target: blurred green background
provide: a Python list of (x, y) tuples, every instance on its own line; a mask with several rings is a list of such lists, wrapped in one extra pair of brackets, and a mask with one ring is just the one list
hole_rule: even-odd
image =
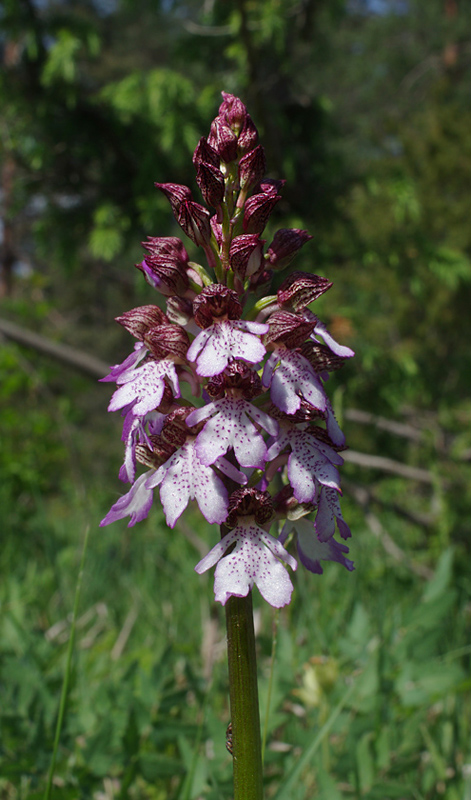
[[(315, 307), (339, 341), (356, 349), (356, 358), (331, 380), (330, 394), (352, 450), (345, 465), (343, 511), (352, 528), (353, 575), (330, 563), (321, 577), (297, 571), (294, 601), (280, 615), (266, 758), (266, 798), (471, 800), (471, 582), (470, 577), (471, 335), (471, 6), (463, 0), (76, 0), (5, 0), (0, 10), (1, 271), (0, 424), (0, 799), (42, 798), (51, 754), (81, 550), (86, 528), (90, 527), (72, 676), (54, 786), (57, 799), (222, 800), (231, 796), (231, 761), (224, 744), (228, 715), (223, 609), (214, 607), (211, 576), (197, 577), (192, 568), (218, 535), (191, 510), (171, 532), (156, 502), (148, 520), (129, 530), (124, 522), (99, 530), (98, 523), (123, 489), (116, 475), (122, 460), (120, 417), (106, 414), (110, 385), (96, 383), (100, 363), (118, 363), (131, 349), (130, 337), (112, 319), (122, 311), (156, 299), (134, 266), (146, 235), (180, 235), (166, 200), (153, 188), (153, 181), (184, 183), (197, 190), (190, 156), (218, 110), (221, 89), (240, 95), (248, 107), (266, 149), (269, 177), (288, 179), (266, 235), (268, 241), (277, 227), (306, 227), (314, 236), (293, 265), (329, 277), (335, 285)], [(262, 718), (266, 711), (274, 613), (255, 596)], [(55, 344), (68, 345), (86, 356), (80, 368), (44, 351)], [(332, 714), (353, 682), (355, 687), (334, 719)]]

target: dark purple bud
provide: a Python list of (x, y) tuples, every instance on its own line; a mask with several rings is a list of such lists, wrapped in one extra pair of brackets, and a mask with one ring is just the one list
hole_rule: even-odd
[(331, 288), (332, 284), (328, 279), (314, 274), (297, 271), (289, 275), (282, 283), (277, 293), (278, 304), (283, 307), (285, 306), (295, 311), (300, 311), (318, 298), (329, 289)]
[(265, 172), (266, 164), (264, 149), (261, 145), (259, 145), (241, 158), (239, 164), (239, 183), (242, 190), (248, 191), (261, 181)]
[(237, 389), (241, 391), (245, 399), (249, 400), (259, 395), (263, 392), (263, 388), (261, 379), (257, 372), (247, 364), (241, 361), (232, 361), (226, 368), (224, 375), (225, 384), (227, 389)]
[(223, 199), (224, 195), (224, 177), (221, 171), (216, 167), (210, 164), (201, 162), (197, 168), (196, 179), (201, 192), (204, 199), (207, 204), (215, 208), (219, 206)]
[(222, 244), (222, 224), (217, 220), (217, 216), (213, 215), (210, 220), (210, 224), (212, 232), (215, 237), (218, 247), (220, 248)]
[(275, 235), (273, 241), (268, 249), (269, 261), (271, 266), (276, 269), (282, 269), (288, 265), (302, 246), (313, 237), (307, 231), (299, 229), (279, 229)]
[(169, 443), (162, 439), (161, 435), (150, 435), (149, 439), (152, 445), (152, 450), (146, 444), (137, 444), (135, 450), (136, 458), (141, 464), (155, 469), (167, 461), (175, 451), (176, 448)]
[(193, 301), (193, 314), (195, 321), (199, 327), (203, 329), (207, 328), (217, 321), (221, 321), (227, 319), (235, 320), (240, 319), (242, 312), (242, 306), (237, 296), (236, 292), (228, 288), (222, 284), (213, 284), (202, 291)]
[(177, 220), (185, 233), (197, 246), (206, 246), (210, 243), (211, 233), (210, 220), (211, 214), (205, 207), (191, 200), (185, 200), (181, 205), (177, 216)]
[(137, 339), (143, 341), (145, 335), (151, 328), (167, 323), (167, 318), (163, 311), (156, 305), (146, 305), (129, 310), (114, 319), (120, 324)]
[(269, 414), (278, 420), (284, 420), (293, 423), (298, 423), (307, 422), (315, 420), (324, 419), (325, 415), (307, 401), (300, 397), (300, 406), (298, 410), (292, 414), (289, 415), (282, 411), (272, 404), (268, 411)]
[(169, 259), (180, 263), (184, 266), (188, 264), (189, 256), (181, 240), (176, 237), (148, 237), (147, 241), (141, 243), (143, 248), (149, 252), (152, 256), (164, 256), (165, 260)]
[(229, 511), (226, 522), (229, 527), (235, 527), (240, 516), (254, 516), (257, 523), (262, 525), (269, 521), (273, 515), (273, 506), (271, 497), (268, 492), (262, 492), (253, 488), (242, 488), (232, 493), (229, 499)]
[(164, 261), (163, 257), (150, 255), (139, 264), (134, 265), (143, 272), (147, 282), (165, 296), (184, 295), (189, 286), (189, 282), (186, 270), (184, 266), (171, 260)]
[(212, 377), (205, 386), (205, 390), (212, 401), (216, 400), (221, 399), (225, 396), (225, 392), (226, 388), (225, 381), (223, 373)]
[(248, 115), (246, 107), (238, 97), (223, 91), (222, 95), (224, 99), (219, 108), (219, 116), (224, 119), (234, 132), (238, 134), (244, 126)]
[(263, 269), (264, 270), (250, 277), (251, 289), (258, 297), (266, 296), (270, 292), (273, 276), (273, 270)]
[(260, 233), (262, 232), (274, 207), (282, 197), (276, 194), (271, 195), (263, 193), (253, 195), (247, 199), (244, 208), (243, 227), (245, 232), (249, 234)]
[(154, 357), (158, 359), (173, 358), (184, 360), (190, 344), (188, 335), (185, 330), (178, 325), (170, 324), (166, 324), (150, 329), (143, 339)]
[(243, 155), (253, 150), (257, 146), (258, 138), (258, 131), (250, 116), (248, 113), (243, 127), (239, 135), (238, 142), (238, 151), (239, 155)]
[(212, 121), (208, 142), (212, 148), (216, 150), (223, 162), (228, 163), (237, 159), (237, 136), (222, 117), (218, 116)]
[(220, 168), (220, 158), (217, 152), (207, 141), (206, 137), (202, 137), (199, 142), (193, 154), (193, 163), (196, 169), (201, 163), (209, 164), (217, 168)]
[(273, 195), (277, 195), (286, 183), (285, 179), (279, 180), (267, 178), (264, 178), (261, 182), (257, 190), (266, 194)]
[(285, 344), (290, 349), (300, 347), (309, 334), (313, 331), (315, 323), (306, 321), (301, 315), (297, 315), (288, 311), (280, 310), (273, 313), (268, 319), (269, 331), (264, 336), (263, 342), (267, 345), (274, 341)]
[(186, 325), (191, 319), (193, 315), (192, 301), (180, 296), (172, 296), (167, 298), (167, 316), (171, 323), (178, 325)]
[(187, 186), (170, 183), (155, 183), (154, 185), (163, 192), (170, 202), (174, 216), (177, 218), (182, 203), (186, 200), (191, 200), (191, 191)]
[(193, 406), (184, 406), (176, 409), (169, 414), (165, 420), (162, 431), (162, 438), (175, 447), (181, 447), (186, 441), (189, 435), (193, 435), (197, 432), (186, 425), (186, 419), (191, 412), (195, 410)]
[(244, 234), (234, 238), (231, 244), (229, 254), (229, 262), (231, 268), (242, 281), (254, 274), (263, 266), (262, 251), (264, 241), (259, 239), (258, 234)]
[(310, 363), (317, 373), (334, 371), (341, 368), (344, 364), (345, 360), (331, 351), (325, 344), (316, 343), (312, 341), (305, 342), (301, 348), (301, 353)]
[(226, 368), (224, 372), (219, 375), (212, 377), (205, 387), (208, 394), (212, 400), (220, 399), (225, 393), (226, 389), (236, 389), (241, 392), (244, 399), (250, 400), (259, 395), (263, 392), (262, 382), (257, 372), (248, 365), (241, 361), (232, 361)]

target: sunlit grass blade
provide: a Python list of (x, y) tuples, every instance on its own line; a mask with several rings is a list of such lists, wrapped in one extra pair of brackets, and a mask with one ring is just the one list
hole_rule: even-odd
[(354, 682), (348, 689), (317, 734), (313, 738), (278, 790), (273, 800), (284, 800), (289, 797), (292, 790), (304, 769), (309, 763), (314, 756), (337, 719), (345, 705), (353, 694), (357, 684)]
[(52, 791), (52, 785), (56, 764), (61, 732), (64, 720), (65, 710), (70, 679), (73, 652), (74, 648), (76, 627), (85, 559), (87, 550), (90, 526), (86, 526), (80, 564), (75, 593), (71, 629), (67, 652), (65, 671), (63, 680), (57, 721), (52, 756), (48, 776), (47, 784), (44, 796), (44, 800), (50, 800)]
[(270, 664), (270, 672), (268, 688), (262, 734), (262, 763), (264, 763), (264, 759), (268, 730), (269, 714), (270, 708), (273, 685), (274, 669), (277, 643), (279, 618), (279, 611), (277, 608), (274, 613), (274, 617), (272, 629), (273, 631), (272, 646), (272, 650)]

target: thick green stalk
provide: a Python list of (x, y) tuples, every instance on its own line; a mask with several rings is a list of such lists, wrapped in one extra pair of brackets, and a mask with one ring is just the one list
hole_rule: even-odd
[(226, 604), (226, 613), (230, 698), (232, 730), (233, 774), (234, 780), (234, 800), (263, 800), (263, 783), (260, 726), (254, 628), (253, 621), (252, 596), (250, 591), (247, 597), (230, 597)]

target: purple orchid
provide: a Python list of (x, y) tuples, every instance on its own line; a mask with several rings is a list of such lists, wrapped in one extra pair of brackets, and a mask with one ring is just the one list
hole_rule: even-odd
[(250, 467), (263, 469), (266, 461), (267, 447), (265, 442), (251, 418), (270, 435), (276, 436), (278, 429), (278, 423), (266, 413), (260, 410), (242, 398), (225, 397), (193, 411), (187, 419), (187, 424), (194, 425), (206, 419), (210, 419), (199, 434), (196, 441), (196, 451), (202, 463), (208, 465), (212, 464), (232, 447), (240, 467)]
[(196, 361), (196, 370), (198, 375), (208, 377), (220, 374), (233, 359), (239, 358), (253, 364), (261, 363), (266, 351), (258, 335), (266, 333), (268, 326), (264, 324), (242, 320), (226, 320), (212, 325), (199, 333), (188, 350), (187, 357), (189, 361)]
[[(254, 124), (240, 99), (223, 92), (223, 101), (207, 138), (201, 137), (193, 157), (198, 187), (209, 209), (194, 200), (189, 187), (171, 183), (155, 184), (169, 200), (175, 218), (192, 243), (193, 250), (200, 248), (207, 264), (196, 263), (177, 237), (147, 237), (143, 261), (137, 265), (152, 289), (160, 295), (159, 305), (146, 305), (126, 312), (116, 319), (137, 341), (133, 352), (120, 364), (114, 365), (103, 381), (117, 383), (108, 410), (122, 412), (125, 457), (118, 476), (131, 484), (129, 491), (114, 504), (100, 525), (128, 518), (130, 527), (147, 516), (157, 489), (169, 528), (173, 528), (190, 502), (195, 501), (206, 521), (221, 525), (222, 538), (195, 567), (199, 574), (215, 566), (215, 598), (224, 605), (231, 596), (245, 597), (255, 584), (266, 601), (276, 608), (289, 604), (293, 588), (286, 565), (295, 571), (298, 562), (284, 547), (295, 536), (299, 560), (312, 572), (322, 573), (321, 561), (335, 561), (352, 570), (347, 547), (334, 539), (336, 528), (344, 540), (351, 535), (340, 509), (340, 468), (345, 439), (324, 388), (330, 373), (354, 355), (351, 348), (338, 344), (310, 306), (333, 285), (326, 277), (293, 271), (272, 289), (272, 273), (282, 271), (312, 237), (302, 229), (280, 229), (267, 247), (261, 235), (280, 196), (285, 181), (264, 178), (265, 156)], [(271, 490), (290, 499), (272, 503)], [(147, 470), (137, 476), (138, 463)]]
[(295, 521), (286, 522), (279, 539), (284, 544), (291, 532), (295, 532), (297, 549), (301, 562), (310, 571), (321, 575), (323, 571), (320, 561), (336, 561), (344, 566), (351, 572), (354, 568), (353, 562), (344, 556), (350, 551), (347, 546), (339, 543), (332, 537), (322, 542), (317, 535), (315, 525), (309, 520), (303, 517)]
[(228, 492), (223, 482), (210, 467), (203, 465), (197, 455), (194, 441), (188, 441), (171, 456), (148, 480), (146, 486), (150, 489), (160, 485), (160, 495), (167, 522), (170, 527), (174, 527), (176, 521), (184, 510), (190, 499), (196, 499), (201, 512), (210, 523), (222, 524), (226, 519), (228, 508)]
[[(252, 588), (255, 583), (265, 600), (278, 609), (290, 602), (293, 586), (286, 570), (280, 562), (284, 561), (295, 571), (298, 565), (295, 560), (284, 548), (277, 539), (258, 526), (252, 519), (248, 518), (241, 524), (231, 530), (196, 566), (195, 570), (200, 574), (205, 572), (217, 563), (214, 588), (216, 600), (224, 605), (230, 596), (245, 597)], [(223, 554), (235, 543), (235, 548), (227, 555)]]

